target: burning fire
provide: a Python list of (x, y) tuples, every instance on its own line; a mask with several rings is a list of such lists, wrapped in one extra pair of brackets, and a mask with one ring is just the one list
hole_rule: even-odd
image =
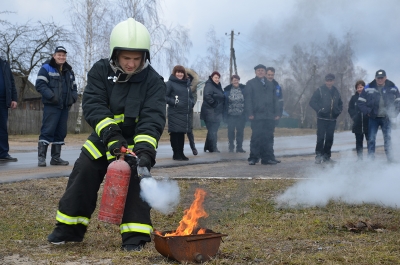
[[(203, 208), (203, 204), (206, 193), (203, 189), (196, 189), (195, 194), (195, 199), (189, 209), (184, 210), (184, 215), (181, 221), (179, 222), (180, 224), (176, 230), (172, 233), (165, 234), (165, 236), (176, 236), (191, 235), (196, 227), (197, 227), (199, 218), (208, 217), (208, 215)], [(196, 234), (204, 234), (206, 230), (202, 228)]]

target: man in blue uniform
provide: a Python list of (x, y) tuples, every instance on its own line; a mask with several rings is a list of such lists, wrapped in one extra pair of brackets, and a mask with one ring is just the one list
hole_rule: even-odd
[(59, 46), (55, 48), (53, 56), (43, 64), (38, 74), (35, 86), (37, 91), (42, 94), (42, 101), (44, 105), (42, 125), (38, 143), (38, 167), (46, 167), (46, 159), (47, 149), (50, 143), (52, 143), (50, 165), (61, 165), (65, 166), (70, 163), (61, 159), (61, 146), (65, 144), (64, 140), (67, 134), (67, 125), (69, 110), (72, 105), (77, 101), (77, 88), (74, 73), (71, 66), (66, 62), (67, 52), (63, 46)]
[(381, 127), (384, 139), (384, 147), (388, 162), (393, 162), (393, 158), (391, 142), (391, 118), (396, 118), (400, 110), (400, 96), (399, 91), (393, 82), (387, 79), (386, 72), (383, 70), (378, 70), (373, 81), (365, 86), (364, 90), (359, 97), (357, 102), (360, 110), (369, 117), (368, 130), (369, 139), (368, 142), (368, 156), (371, 160), (375, 160), (375, 151), (376, 135), (379, 127)]

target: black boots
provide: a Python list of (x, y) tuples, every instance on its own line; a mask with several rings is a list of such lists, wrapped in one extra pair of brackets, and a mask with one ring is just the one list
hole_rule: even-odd
[[(65, 161), (60, 158), (61, 149), (61, 145), (57, 144), (52, 144), (51, 151), (51, 158), (52, 156), (50, 163), (52, 165), (62, 165), (64, 166), (69, 165), (69, 161)], [(46, 167), (46, 158), (48, 146), (47, 144), (43, 142), (39, 142), (38, 145), (38, 166), (41, 167)]]
[(182, 133), (170, 133), (170, 139), (171, 145), (173, 152), (173, 160), (182, 161), (187, 161), (190, 159), (183, 154), (184, 147), (184, 134)]
[(234, 151), (235, 146), (234, 146), (233, 142), (229, 142), (229, 152), (231, 153), (235, 152)]
[(193, 155), (197, 155), (198, 153), (198, 152), (195, 146), (194, 136), (193, 132), (189, 132), (188, 134), (187, 132), (187, 136), (189, 141), (190, 146), (192, 150)]
[(52, 144), (51, 151), (51, 158), (52, 156), (50, 163), (52, 165), (61, 165), (65, 166), (69, 165), (69, 162), (67, 161), (62, 160), (60, 157), (61, 149), (61, 145), (57, 144)]
[(45, 167), (46, 165), (46, 157), (48, 145), (43, 142), (38, 142), (38, 166), (41, 167)]

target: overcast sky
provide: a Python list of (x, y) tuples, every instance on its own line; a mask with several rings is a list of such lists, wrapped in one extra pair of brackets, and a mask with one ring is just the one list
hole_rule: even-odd
[[(168, 25), (182, 25), (190, 30), (190, 35), (193, 45), (189, 59), (191, 65), (198, 56), (205, 56), (207, 44), (206, 34), (210, 27), (214, 26), (217, 36), (225, 38), (228, 50), (230, 38), (224, 35), (232, 30), (241, 34), (235, 37), (234, 43), (239, 73), (244, 81), (254, 76), (253, 67), (260, 62), (269, 66), (271, 62), (263, 61), (255, 55), (254, 51), (260, 49), (268, 49), (269, 59), (273, 59), (282, 54), (290, 54), (292, 46), (296, 44), (304, 44), (326, 40), (329, 33), (339, 38), (350, 30), (356, 37), (354, 47), (356, 54), (356, 65), (368, 70), (368, 83), (374, 78), (375, 71), (381, 68), (386, 70), (388, 77), (399, 86), (400, 82), (400, 63), (399, 54), (400, 32), (400, 0), (287, 0), (283, 1), (271, 0), (248, 0), (244, 1), (220, 0), (191, 0), (187, 1), (177, 0), (163, 0), (162, 19)], [(2, 0), (2, 10), (14, 11), (18, 14), (1, 17), (14, 21), (24, 22), (30, 19), (48, 21), (52, 19), (64, 25), (70, 24), (67, 15), (68, 1), (40, 0)], [(252, 40), (254, 32), (266, 33), (274, 38), (267, 39), (264, 47), (257, 47)]]

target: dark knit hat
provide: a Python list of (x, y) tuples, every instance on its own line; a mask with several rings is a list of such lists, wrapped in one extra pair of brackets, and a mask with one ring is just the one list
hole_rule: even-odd
[(253, 68), (255, 69), (253, 70), (256, 70), (260, 68), (264, 68), (262, 69), (267, 70), (266, 66), (262, 65), (264, 64), (259, 64)]
[(335, 79), (335, 75), (330, 73), (326, 75), (325, 78), (326, 81), (330, 80), (334, 80)]

